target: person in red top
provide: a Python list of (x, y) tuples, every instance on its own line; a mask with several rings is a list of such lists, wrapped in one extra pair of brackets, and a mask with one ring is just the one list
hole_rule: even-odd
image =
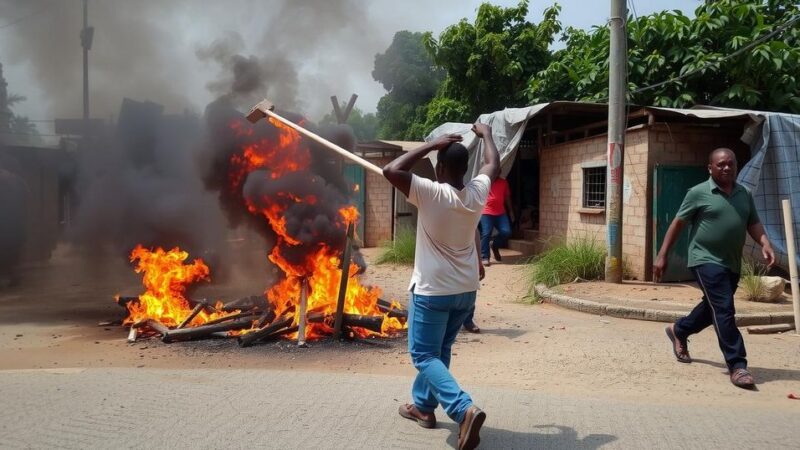
[[(495, 260), (501, 261), (501, 256), (499, 252), (499, 247), (505, 246), (507, 241), (511, 234), (511, 222), (509, 215), (513, 215), (510, 199), (510, 189), (506, 179), (498, 177), (492, 183), (490, 190), (480, 221), (480, 241), (482, 266), (490, 266), (489, 255), (490, 243), (492, 232), (496, 228), (498, 232), (491, 246)], [(474, 306), (463, 324), (466, 330), (473, 333), (480, 333), (480, 328), (474, 323)]]
[(490, 242), (493, 230), (496, 228), (498, 233), (491, 244), (491, 249), (496, 261), (501, 261), (501, 256), (498, 249), (505, 246), (507, 241), (511, 234), (511, 220), (513, 220), (513, 213), (511, 208), (510, 193), (510, 189), (507, 181), (503, 178), (497, 178), (492, 184), (488, 198), (480, 220), (481, 240), (481, 256), (484, 266), (490, 266), (489, 258)]

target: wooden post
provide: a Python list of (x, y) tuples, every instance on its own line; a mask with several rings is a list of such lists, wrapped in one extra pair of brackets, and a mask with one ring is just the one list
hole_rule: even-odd
[(306, 340), (307, 304), (307, 293), (308, 285), (307, 278), (303, 277), (301, 280), (300, 303), (299, 307), (298, 332), (297, 343), (298, 347), (307, 347)]
[(783, 215), (786, 239), (786, 243), (790, 273), (790, 281), (792, 294), (795, 329), (795, 334), (800, 335), (800, 286), (796, 256), (796, 252), (794, 232), (794, 227), (792, 218), (791, 203), (789, 199), (784, 199), (782, 202)]
[(330, 97), (331, 102), (333, 107), (334, 114), (338, 124), (341, 124), (345, 122), (342, 119), (342, 114), (338, 100), (337, 95), (336, 97), (335, 95)]
[(358, 96), (355, 93), (351, 95), (350, 99), (343, 112), (342, 118), (342, 122), (343, 124), (347, 122), (354, 106), (356, 100)]
[(337, 307), (335, 316), (333, 337), (337, 339), (341, 338), (343, 319), (344, 307), (349, 275), (349, 268), (351, 260), (351, 252), (352, 242), (354, 235), (354, 223), (350, 222), (347, 228), (347, 237), (345, 242), (345, 246), (342, 258), (342, 263), (340, 285), (337, 302)]

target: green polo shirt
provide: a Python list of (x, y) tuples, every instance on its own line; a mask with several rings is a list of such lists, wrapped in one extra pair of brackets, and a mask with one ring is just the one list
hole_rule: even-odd
[(677, 218), (689, 224), (690, 228), (688, 255), (688, 268), (707, 263), (714, 263), (728, 268), (735, 273), (740, 273), (742, 251), (748, 226), (760, 222), (751, 193), (737, 183), (729, 196), (710, 178), (708, 180), (695, 186), (688, 191), (677, 214)]

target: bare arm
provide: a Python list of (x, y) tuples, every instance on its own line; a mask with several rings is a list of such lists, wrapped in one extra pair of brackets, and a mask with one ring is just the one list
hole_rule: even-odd
[(660, 282), (661, 278), (667, 267), (669, 253), (672, 247), (679, 237), (681, 232), (685, 225), (685, 222), (678, 218), (675, 218), (672, 222), (666, 233), (664, 240), (653, 267), (653, 280), (656, 282)]
[(477, 123), (473, 125), (472, 130), (478, 137), (483, 139), (484, 145), (483, 165), (478, 173), (488, 176), (492, 182), (500, 175), (500, 162), (499, 155), (492, 137), (492, 128), (485, 124)]
[(383, 169), (383, 174), (387, 180), (407, 197), (409, 196), (412, 175), (410, 171), (415, 163), (427, 155), (430, 151), (437, 150), (447, 147), (452, 143), (462, 141), (461, 135), (450, 134), (438, 138), (402, 155), (389, 163)]
[(476, 230), (475, 235), (476, 255), (477, 253), (479, 272), (479, 280), (483, 280), (485, 276), (485, 269), (483, 265), (481, 260), (480, 245), (480, 235), (477, 228)]
[(755, 242), (757, 242), (762, 248), (762, 255), (767, 263), (767, 266), (770, 267), (775, 263), (775, 255), (770, 242), (766, 234), (763, 226), (759, 221), (748, 226), (748, 232)]

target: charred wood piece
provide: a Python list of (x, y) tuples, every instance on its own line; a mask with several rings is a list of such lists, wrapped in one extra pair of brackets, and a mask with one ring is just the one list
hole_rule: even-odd
[(198, 303), (191, 312), (177, 327), (177, 329), (182, 329), (187, 325), (199, 314), (201, 310), (205, 309), (206, 305), (202, 304), (203, 303)]
[(266, 338), (272, 334), (282, 329), (290, 326), (294, 318), (282, 316), (281, 318), (276, 319), (276, 321), (256, 331), (250, 332), (239, 336), (237, 340), (240, 347), (247, 347), (260, 340)]
[[(367, 329), (379, 333), (381, 332), (384, 316), (368, 316), (344, 313), (342, 316), (342, 322), (345, 327), (358, 327)], [(321, 313), (313, 313), (308, 315), (308, 323), (325, 323), (330, 326), (335, 319), (335, 316), (329, 315), (324, 315)]]
[(162, 335), (162, 336), (170, 331), (168, 327), (159, 321), (154, 319), (144, 319), (146, 320), (140, 321), (133, 325), (134, 328), (148, 328)]
[(386, 314), (390, 317), (402, 319), (407, 319), (408, 313), (406, 310), (402, 309), (393, 308), (391, 302), (382, 299), (378, 299), (377, 304), (378, 309), (382, 312)]
[(202, 325), (204, 326), (209, 325), (213, 325), (224, 322), (241, 319), (256, 320), (260, 315), (250, 312), (241, 312), (239, 313), (232, 314), (225, 316), (219, 317), (209, 321)]
[(224, 304), (222, 310), (226, 312), (231, 312), (236, 310), (245, 311), (256, 310), (267, 311), (273, 308), (264, 296), (253, 295), (251, 296), (240, 298)]
[(169, 330), (162, 336), (162, 342), (169, 343), (179, 341), (183, 341), (207, 337), (214, 333), (248, 328), (252, 326), (252, 318), (241, 318), (236, 320), (222, 323), (218, 323), (210, 325), (206, 324), (201, 326), (183, 329)]

